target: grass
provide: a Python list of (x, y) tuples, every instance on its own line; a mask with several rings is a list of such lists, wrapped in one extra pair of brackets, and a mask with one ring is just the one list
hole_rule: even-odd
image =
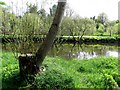
[(108, 57), (110, 58), (104, 57), (98, 57), (100, 58), (96, 58), (89, 60), (82, 60), (80, 61), (76, 60), (68, 61), (61, 58), (48, 58), (43, 64), (49, 65), (48, 68), (50, 71), (53, 70), (59, 71), (63, 73), (66, 73), (67, 75), (72, 77), (74, 82), (75, 82), (75, 87), (78, 88), (99, 88), (108, 87), (110, 86), (105, 86), (105, 82), (104, 78), (106, 74), (108, 75), (112, 75), (112, 73), (117, 73), (117, 60), (116, 58)]
[[(63, 58), (57, 57), (46, 57), (46, 58), (43, 63), (43, 67), (47, 68), (46, 69), (46, 71), (42, 73), (37, 75), (36, 79), (36, 83), (37, 88), (50, 88), (54, 89), (69, 88), (116, 88), (120, 87), (120, 75), (118, 72), (118, 67), (117, 69), (118, 64), (118, 60), (117, 58), (109, 57), (100, 57), (88, 60), (87, 59), (83, 60), (72, 60), (70, 61)], [(3, 88), (8, 88), (12, 87), (17, 88), (21, 87), (24, 84), (20, 82), (19, 73), (19, 68), (18, 61), (15, 59), (13, 54), (9, 52), (6, 53), (2, 52), (4, 53), (0, 54), (2, 57), (2, 67), (0, 67), (0, 71), (2, 69)], [(24, 83), (26, 83), (25, 81)]]
[[(119, 41), (120, 38), (117, 36), (83, 36), (80, 41), (80, 36), (73, 36), (75, 37), (71, 36), (57, 36), (56, 39), (57, 40), (61, 42), (81, 42), (79, 41), (86, 42), (98, 42), (98, 41), (102, 43), (110, 43), (110, 42), (114, 43), (118, 41)], [(11, 35), (1, 36), (0, 34), (0, 36), (3, 40), (3, 42), (8, 42), (15, 41), (12, 39), (19, 39), (22, 38), (20, 39), (27, 37), (25, 38), (29, 37), (27, 35), (25, 36), (19, 35), (15, 36)], [(45, 35), (34, 35), (33, 37), (33, 41), (39, 41), (45, 38)]]

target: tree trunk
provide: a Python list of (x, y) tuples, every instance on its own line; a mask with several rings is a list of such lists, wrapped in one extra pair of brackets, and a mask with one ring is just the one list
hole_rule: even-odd
[(33, 75), (33, 76), (39, 72), (40, 71), (40, 67), (44, 59), (47, 54), (47, 53), (50, 49), (53, 43), (58, 31), (60, 25), (60, 21), (61, 22), (64, 11), (65, 10), (66, 0), (58, 0), (58, 4), (54, 19), (53, 18), (53, 22), (50, 28), (45, 40), (44, 40), (42, 44), (38, 50), (35, 55), (23, 55), (19, 57), (19, 61), (20, 71), (21, 77), (25, 77), (25, 78), (29, 75)]
[(60, 23), (62, 19), (62, 17), (64, 13), (66, 2), (66, 0), (59, 0), (58, 3), (57, 9), (55, 15), (54, 20), (53, 18), (53, 22), (50, 28), (45, 40), (38, 50), (36, 54), (36, 62), (38, 67), (41, 65), (44, 59), (51, 47), (57, 34), (60, 24)]
[(35, 59), (34, 61), (35, 56), (26, 54), (27, 55), (23, 54), (20, 56), (19, 57), (19, 64), (20, 70), (20, 74), (22, 78), (26, 78), (29, 74), (34, 74), (36, 71), (37, 70), (35, 66)]

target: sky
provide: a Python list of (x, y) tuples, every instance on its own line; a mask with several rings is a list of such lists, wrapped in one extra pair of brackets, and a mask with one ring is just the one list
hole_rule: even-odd
[[(103, 12), (107, 14), (109, 20), (117, 20), (118, 18), (118, 3), (120, 0), (67, 0), (67, 1), (69, 5), (74, 11), (74, 12), (82, 17), (86, 17), (91, 18), (89, 17), (97, 16), (101, 13)], [(0, 0), (6, 2), (8, 6), (9, 5), (10, 5), (12, 1), (13, 3), (14, 11), (19, 12), (20, 10), (21, 12), (24, 7), (25, 9), (25, 3), (27, 3), (27, 1), (32, 2), (30, 3), (35, 3), (36, 1), (38, 2), (38, 6), (40, 6), (39, 8), (41, 7), (40, 3), (42, 2), (43, 3), (42, 7), (46, 9), (48, 11), (49, 11), (49, 7), (51, 7), (55, 2), (56, 4), (57, 0)], [(17, 7), (17, 11), (16, 9)]]

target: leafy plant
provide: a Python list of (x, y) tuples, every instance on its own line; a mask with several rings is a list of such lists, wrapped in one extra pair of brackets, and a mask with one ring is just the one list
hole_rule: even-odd
[(104, 78), (104, 83), (105, 81), (104, 86), (107, 88), (117, 88), (118, 86), (117, 82), (116, 82), (112, 76), (112, 75), (105, 74), (103, 78)]
[(37, 77), (37, 82), (36, 80), (37, 84), (38, 89), (39, 88), (43, 88), (56, 89), (71, 88), (75, 88), (74, 83), (72, 77), (70, 77), (58, 71), (54, 70), (50, 71), (48, 71), (38, 76)]

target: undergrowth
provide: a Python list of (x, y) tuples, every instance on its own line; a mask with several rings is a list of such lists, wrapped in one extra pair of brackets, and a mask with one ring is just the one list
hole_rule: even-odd
[[(112, 88), (119, 88), (120, 86), (120, 75), (118, 72), (118, 60), (117, 58), (109, 57), (100, 57), (88, 60), (87, 59), (83, 60), (65, 60), (64, 58), (56, 57), (46, 57), (46, 58), (43, 63), (43, 66), (46, 70), (43, 72), (37, 75), (36, 80), (34, 84), (36, 86), (34, 87), (39, 89), (39, 88), (43, 89), (46, 88), (53, 89), (72, 88)], [(21, 80), (19, 74), (19, 65), (17, 60), (15, 59), (13, 54), (9, 52), (7, 53), (3, 52), (2, 54), (0, 53), (1, 58), (2, 56), (2, 68), (0, 65), (0, 70), (2, 70), (2, 85), (3, 89), (8, 88), (19, 88), (17, 89), (29, 84), (26, 82)]]

